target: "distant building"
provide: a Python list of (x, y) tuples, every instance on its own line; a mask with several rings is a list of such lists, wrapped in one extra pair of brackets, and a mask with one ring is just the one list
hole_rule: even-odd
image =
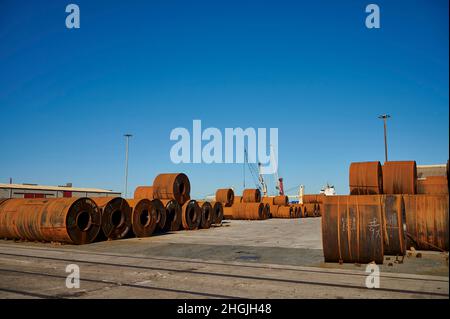
[(90, 188), (79, 188), (73, 187), (69, 184), (65, 186), (51, 186), (23, 184), (0, 184), (0, 198), (49, 198), (72, 197), (112, 197), (121, 196), (121, 193), (109, 190)]
[(447, 176), (447, 168), (446, 164), (437, 164), (435, 165), (417, 165), (417, 176), (420, 180), (421, 179), (431, 176)]

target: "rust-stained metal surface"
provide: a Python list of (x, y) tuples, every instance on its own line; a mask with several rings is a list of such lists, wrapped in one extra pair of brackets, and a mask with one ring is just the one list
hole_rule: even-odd
[(154, 199), (153, 194), (153, 187), (151, 186), (137, 186), (134, 193), (134, 199), (147, 199), (151, 200)]
[(383, 183), (383, 194), (417, 194), (417, 169), (415, 161), (389, 161), (384, 163), (382, 167)]
[(142, 199), (127, 199), (128, 204), (132, 211), (132, 215), (131, 219), (132, 223), (132, 230), (133, 234), (137, 237), (148, 237), (152, 235), (156, 228), (158, 218), (157, 213), (149, 199), (144, 198)]
[(405, 208), (407, 236), (407, 248), (412, 247), (423, 250), (440, 250), (449, 251), (449, 195), (404, 195), (403, 197)]
[(223, 212), (224, 216), (223, 219), (233, 219), (233, 207), (236, 205), (234, 205), (230, 207), (223, 207)]
[(424, 179), (418, 179), (417, 184), (417, 194), (449, 194), (449, 188), (448, 181), (446, 176), (430, 176)]
[(211, 202), (211, 204), (213, 208), (213, 224), (221, 225), (219, 224), (221, 224), (223, 219), (224, 219), (224, 207), (222, 203), (215, 201), (216, 202)]
[(243, 192), (242, 198), (242, 202), (245, 203), (257, 203), (261, 201), (261, 193), (259, 189), (245, 189)]
[(193, 230), (198, 229), (199, 225), (200, 225), (201, 221), (202, 212), (200, 207), (196, 201), (194, 200), (189, 200), (189, 201), (185, 203), (182, 207), (182, 223), (183, 229), (188, 230)]
[(240, 204), (235, 204), (232, 206), (231, 217), (228, 219), (233, 219), (254, 220), (260, 220), (265, 219), (264, 210), (265, 205), (262, 203), (238, 203)]
[(261, 198), (261, 202), (265, 204), (273, 205), (274, 203), (274, 197), (272, 196), (265, 196)]
[(0, 208), (0, 238), (19, 239), (33, 241), (61, 242), (73, 244), (87, 244), (92, 242), (97, 236), (101, 227), (101, 214), (95, 202), (88, 198), (58, 198), (54, 199), (9, 199), (1, 203)]
[(263, 219), (267, 219), (271, 218), (270, 208), (270, 204), (264, 204), (263, 202), (264, 208), (263, 215)]
[(242, 196), (235, 196), (237, 195), (234, 196), (233, 205), (237, 203), (241, 203), (242, 201)]
[(95, 202), (100, 210), (102, 216), (101, 221), (102, 221), (102, 225), (101, 229), (104, 236), (108, 239), (120, 239), (125, 237), (132, 227), (131, 214), (131, 209), (126, 200), (120, 197), (92, 197), (91, 199)]
[(161, 200), (165, 208), (166, 212), (166, 220), (165, 224), (163, 228), (164, 231), (176, 231), (180, 230), (182, 221), (182, 208), (176, 200)]
[(373, 162), (357, 162), (351, 163), (349, 171), (349, 179), (350, 195), (362, 195), (383, 194), (383, 184), (382, 169), (381, 165), (379, 161), (375, 161)]
[(221, 202), (224, 206), (228, 207), (233, 205), (234, 199), (234, 192), (231, 188), (228, 188), (224, 189), (218, 189), (216, 192), (215, 199), (217, 202)]
[(201, 209), (201, 215), (200, 228), (205, 229), (206, 229), (210, 228), (213, 221), (214, 215), (214, 213), (213, 208), (210, 202), (206, 201), (202, 202), (199, 201), (197, 202)]
[(373, 261), (379, 264), (383, 263), (384, 252), (383, 241), (382, 212), (378, 196), (364, 195), (358, 196), (326, 196), (324, 203), (324, 211), (322, 217), (322, 232), (323, 250), (325, 262), (362, 263), (369, 263)]
[(166, 226), (167, 216), (167, 212), (163, 203), (162, 200), (156, 198), (151, 201), (153, 208), (156, 212), (157, 218), (157, 226), (155, 230), (160, 231), (164, 230), (165, 224)]
[(284, 195), (278, 195), (280, 196), (275, 196), (273, 199), (273, 204), (277, 205), (281, 205), (285, 206), (289, 204), (288, 196)]
[(176, 199), (181, 206), (190, 199), (190, 182), (187, 176), (183, 173), (176, 173), (174, 174), (160, 174), (154, 179), (153, 186), (153, 197), (160, 199)]
[(400, 255), (402, 256), (406, 254), (406, 236), (405, 209), (402, 195), (379, 195), (384, 221), (383, 225), (384, 233), (384, 255)]

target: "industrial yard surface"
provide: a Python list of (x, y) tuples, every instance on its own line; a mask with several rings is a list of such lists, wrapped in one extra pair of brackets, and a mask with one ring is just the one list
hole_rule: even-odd
[[(342, 265), (323, 262), (321, 230), (321, 218), (306, 218), (302, 219), (272, 219), (261, 221), (224, 221), (223, 225), (203, 230), (166, 233), (146, 238), (138, 238), (101, 242), (81, 246), (44, 243), (16, 242), (9, 240), (0, 240), (0, 298), (227, 298), (445, 298), (449, 298), (448, 265), (448, 255), (439, 252), (421, 251), (409, 252), (402, 263), (397, 261), (395, 256), (385, 256), (384, 264), (380, 268), (380, 288), (368, 289), (365, 284), (367, 276), (365, 265), (346, 264)], [(81, 285), (79, 289), (66, 289), (66, 267), (70, 264), (77, 264), (80, 268)]]

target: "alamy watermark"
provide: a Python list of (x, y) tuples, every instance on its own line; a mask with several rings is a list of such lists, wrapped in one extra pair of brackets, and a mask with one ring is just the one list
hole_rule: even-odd
[(76, 264), (69, 264), (68, 266), (67, 264), (65, 271), (70, 274), (66, 277), (66, 287), (69, 289), (78, 288), (76, 289), (80, 288), (80, 269), (78, 265)]
[(380, 288), (380, 271), (379, 266), (374, 263), (369, 263), (366, 267), (366, 273), (369, 273), (366, 278), (365, 283), (366, 287), (370, 289), (375, 288)]
[[(266, 128), (224, 128), (224, 138), (222, 132), (217, 128), (209, 127), (202, 131), (201, 120), (193, 120), (192, 134), (188, 129), (181, 127), (173, 129), (170, 134), (170, 140), (177, 141), (172, 147), (170, 151), (170, 157), (172, 162), (176, 164), (183, 163), (204, 163), (208, 164), (215, 163), (261, 163), (261, 174), (272, 174), (277, 171), (278, 155), (278, 128), (269, 128), (269, 137)], [(204, 145), (203, 146), (203, 142), (208, 142)]]

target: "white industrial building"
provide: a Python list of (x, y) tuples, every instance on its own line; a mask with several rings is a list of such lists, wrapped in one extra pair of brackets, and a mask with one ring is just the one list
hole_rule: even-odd
[(0, 184), (0, 198), (48, 198), (71, 197), (110, 197), (121, 196), (121, 193), (109, 190), (90, 188), (79, 188), (73, 187), (69, 184), (65, 186), (49, 186), (30, 184)]

